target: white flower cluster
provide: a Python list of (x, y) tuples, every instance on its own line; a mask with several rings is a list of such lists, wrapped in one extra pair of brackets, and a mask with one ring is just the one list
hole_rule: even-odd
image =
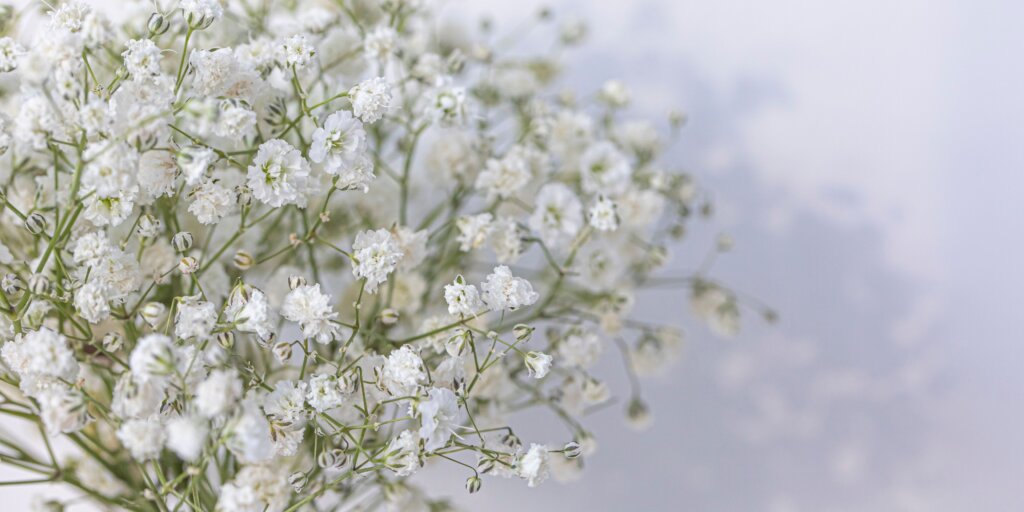
[[(687, 221), (711, 209), (689, 176), (657, 164), (668, 142), (652, 122), (628, 120), (629, 90), (617, 81), (580, 97), (551, 91), (560, 64), (548, 56), (507, 58), (476, 34), (436, 23), (436, 14), (418, 1), (264, 2), (257, 10), (245, 2), (194, 0), (128, 3), (127, 23), (116, 24), (84, 0), (59, 1), (41, 20), (29, 15), (0, 23), (0, 297), (1, 413), (32, 420), (49, 436), (68, 436), (71, 453), (8, 450), (1, 461), (79, 489), (104, 508), (139, 510), (293, 511), (330, 509), (373, 486), (386, 486), (385, 501), (404, 510), (427, 498), (406, 479), (429, 461), (460, 461), (469, 492), (480, 490), (483, 475), (519, 477), (530, 486), (574, 476), (597, 447), (582, 418), (613, 395), (595, 371), (603, 354), (622, 354), (632, 377), (658, 372), (680, 351), (680, 326), (634, 320), (634, 295), (648, 286), (687, 287), (696, 313), (722, 335), (739, 329), (739, 298), (701, 269), (696, 275), (672, 275), (667, 245), (684, 234)], [(571, 437), (523, 444), (514, 432), (519, 411), (528, 405), (543, 408), (569, 427)], [(634, 377), (625, 414), (637, 425), (650, 419)], [(568, 24), (554, 44), (572, 47), (582, 36), (582, 28)], [(2, 429), (0, 442), (9, 448), (20, 444)], [(677, 115), (666, 122), (671, 133), (682, 123)], [(729, 248), (723, 238), (712, 253)]]

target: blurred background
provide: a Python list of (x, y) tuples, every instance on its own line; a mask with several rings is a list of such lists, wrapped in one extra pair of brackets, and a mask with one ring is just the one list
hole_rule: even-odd
[[(817, 1), (805, 0), (635, 0), (628, 2), (451, 0), (448, 9), (468, 18), (490, 12), (500, 34), (548, 5), (558, 18), (580, 18), (589, 24), (588, 42), (570, 57), (567, 81), (575, 90), (596, 90), (606, 79), (619, 79), (631, 86), (636, 114), (656, 118), (677, 107), (690, 119), (667, 163), (694, 173), (715, 195), (718, 215), (675, 250), (674, 269), (693, 269), (720, 231), (732, 234), (737, 247), (717, 262), (715, 275), (778, 309), (781, 321), (771, 327), (749, 314), (737, 339), (719, 340), (689, 317), (683, 292), (665, 292), (640, 303), (635, 311), (644, 316), (682, 315), (688, 332), (685, 357), (664, 379), (644, 382), (644, 396), (653, 409), (654, 424), (641, 434), (624, 426), (622, 402), (589, 418), (600, 445), (579, 482), (528, 489), (518, 481), (486, 480), (486, 491), (467, 497), (459, 482), (438, 478), (429, 480), (469, 510), (818, 511), (1024, 511), (1024, 430), (1020, 295), (1024, 281), (1019, 220), (1024, 209), (1024, 67), (1019, 56), (1024, 3), (1010, 1), (902, 0)], [(623, 389), (626, 380), (614, 357), (604, 358), (611, 389)]]
[[(774, 307), (782, 317), (772, 326), (749, 314), (737, 339), (719, 340), (690, 317), (683, 291), (667, 291), (645, 297), (635, 309), (644, 318), (681, 317), (687, 329), (687, 346), (681, 363), (663, 379), (644, 382), (644, 397), (653, 409), (654, 423), (640, 434), (625, 427), (622, 401), (588, 419), (600, 446), (579, 482), (528, 488), (519, 480), (486, 479), (484, 492), (467, 496), (461, 477), (429, 471), (418, 480), (468, 510), (810, 511), (1024, 511), (1024, 430), (1020, 295), (1024, 285), (1019, 217), (1024, 210), (1024, 66), (1022, 62), (1024, 3), (998, 0), (865, 0), (853, 1), (633, 0), (626, 2), (571, 0), (446, 0), (445, 12), (472, 21), (489, 12), (499, 34), (514, 29), (546, 5), (558, 19), (582, 19), (590, 26), (587, 44), (570, 56), (566, 85), (592, 91), (611, 78), (631, 86), (636, 115), (663, 119), (672, 107), (686, 112), (690, 121), (666, 163), (692, 172), (714, 193), (718, 214), (675, 249), (674, 269), (693, 269), (719, 233), (731, 233), (737, 246), (717, 262), (713, 275)], [(612, 389), (625, 389), (625, 376), (615, 357), (605, 357), (603, 372)], [(24, 510), (32, 489), (0, 488), (0, 497), (15, 510)], [(561, 433), (558, 426), (538, 424), (522, 438)], [(560, 444), (566, 439), (535, 439)]]

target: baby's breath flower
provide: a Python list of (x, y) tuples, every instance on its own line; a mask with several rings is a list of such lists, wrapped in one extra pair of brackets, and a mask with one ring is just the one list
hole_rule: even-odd
[(539, 294), (534, 291), (530, 282), (525, 279), (513, 276), (509, 267), (501, 265), (494, 268), (493, 272), (487, 276), (485, 282), (481, 284), (482, 300), (491, 311), (512, 310), (531, 305), (539, 299)]
[(403, 255), (400, 247), (391, 233), (383, 228), (373, 231), (365, 231), (358, 234), (353, 244), (353, 256), (355, 260), (352, 270), (354, 277), (366, 279), (366, 292), (375, 293), (379, 284), (387, 281), (389, 273), (393, 272)]
[(355, 86), (349, 91), (348, 96), (351, 100), (354, 115), (364, 123), (371, 124), (380, 120), (390, 106), (392, 98), (391, 85), (383, 78), (379, 77), (367, 80)]
[(551, 356), (540, 352), (532, 351), (526, 355), (525, 364), (531, 376), (537, 379), (542, 379), (548, 374), (551, 368), (553, 359)]

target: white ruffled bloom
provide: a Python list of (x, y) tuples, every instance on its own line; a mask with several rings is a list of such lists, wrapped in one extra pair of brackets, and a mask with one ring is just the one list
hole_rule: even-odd
[(476, 188), (486, 191), (489, 200), (510, 197), (527, 185), (532, 177), (531, 166), (522, 150), (511, 151), (500, 159), (489, 159), (483, 172), (478, 175), (476, 182)]
[(342, 384), (337, 378), (332, 375), (324, 374), (319, 374), (311, 377), (308, 381), (306, 399), (307, 403), (317, 411), (322, 413), (340, 406), (343, 404), (346, 394), (342, 388)]
[(491, 311), (513, 310), (534, 304), (539, 298), (539, 294), (533, 290), (532, 285), (525, 279), (513, 276), (509, 267), (501, 265), (494, 268), (493, 272), (487, 276), (486, 280), (481, 284), (482, 300)]
[(456, 396), (451, 390), (442, 388), (433, 388), (428, 391), (428, 399), (420, 403), (418, 407), (421, 421), (421, 427), (419, 431), (420, 437), (425, 440), (424, 448), (425, 452), (433, 452), (445, 446), (455, 430), (459, 407)]
[(535, 209), (529, 220), (529, 226), (541, 239), (546, 245), (556, 248), (564, 248), (574, 239), (583, 226), (583, 217), (582, 206), (576, 194), (566, 185), (559, 183), (549, 183), (540, 189), (535, 200)]
[(377, 77), (365, 81), (353, 87), (349, 92), (348, 96), (351, 101), (354, 115), (364, 123), (371, 124), (383, 118), (390, 105), (392, 98), (390, 83), (385, 78)]
[(595, 332), (573, 329), (558, 343), (558, 352), (560, 364), (579, 367), (585, 369), (589, 368), (596, 363), (603, 351), (603, 347), (600, 339)]
[(261, 145), (253, 162), (248, 168), (247, 179), (254, 198), (272, 207), (280, 207), (289, 203), (305, 208), (308, 193), (310, 172), (309, 165), (299, 151), (283, 140), (275, 139), (266, 142)]
[(517, 460), (516, 469), (518, 475), (527, 481), (529, 487), (535, 487), (545, 481), (549, 475), (550, 463), (548, 450), (546, 446), (538, 444), (531, 444), (529, 450)]
[(462, 275), (458, 275), (452, 284), (445, 285), (444, 293), (444, 297), (447, 304), (449, 314), (454, 315), (473, 316), (483, 310), (484, 305), (478, 290), (474, 285), (466, 283)]
[(460, 250), (464, 251), (468, 251), (479, 248), (485, 243), (492, 228), (493, 215), (486, 212), (475, 215), (458, 217), (456, 223), (459, 233), (457, 240), (460, 244)]
[(232, 410), (242, 395), (242, 382), (234, 370), (214, 370), (204, 381), (199, 384), (196, 390), (196, 399), (195, 404), (199, 413), (208, 418), (218, 417)]
[(528, 370), (529, 375), (536, 379), (542, 379), (549, 373), (552, 366), (553, 360), (552, 356), (540, 352), (532, 351), (527, 354), (524, 362)]
[(233, 191), (221, 185), (215, 181), (205, 181), (191, 192), (192, 201), (187, 210), (193, 214), (200, 223), (208, 225), (217, 223), (231, 211), (235, 203), (235, 195)]
[(386, 465), (400, 477), (408, 476), (412, 474), (421, 467), (420, 446), (420, 438), (419, 433), (415, 430), (405, 430), (391, 440), (385, 452), (387, 454)]
[(0, 72), (10, 72), (16, 69), (20, 58), (26, 53), (24, 48), (10, 37), (2, 37), (0, 40)]
[(225, 426), (225, 444), (230, 451), (244, 463), (252, 463), (270, 460), (274, 455), (275, 447), (271, 435), (271, 426), (266, 417), (252, 398), (247, 398), (239, 405), (236, 415)]
[(403, 252), (392, 234), (387, 229), (380, 229), (360, 232), (353, 243), (353, 256), (355, 260), (352, 270), (354, 276), (366, 280), (365, 290), (369, 293), (375, 293), (380, 283), (387, 281), (388, 275), (392, 273), (403, 256)]
[(143, 462), (158, 457), (163, 448), (167, 433), (157, 417), (152, 417), (145, 419), (131, 419), (122, 424), (117, 433), (117, 437), (136, 461)]
[(175, 321), (175, 336), (181, 339), (187, 339), (194, 338), (198, 340), (204, 340), (209, 338), (217, 321), (218, 314), (213, 303), (202, 300), (200, 295), (182, 297), (178, 305)]
[(393, 396), (406, 396), (415, 392), (416, 388), (426, 381), (426, 374), (422, 359), (408, 344), (399, 349), (392, 351), (385, 361), (381, 375), (383, 385)]
[(300, 33), (289, 37), (282, 43), (282, 51), (286, 63), (299, 69), (306, 67), (312, 60), (316, 54), (316, 49), (308, 43), (306, 37)]
[(263, 340), (269, 340), (274, 331), (274, 322), (266, 295), (258, 289), (243, 285), (232, 292), (225, 310), (225, 315), (235, 326), (239, 331), (255, 333)]
[(205, 443), (208, 432), (208, 427), (205, 421), (201, 418), (189, 416), (180, 416), (168, 421), (167, 428), (167, 447), (183, 460), (194, 461), (198, 459)]
[(323, 166), (324, 171), (332, 175), (340, 175), (344, 171), (360, 163), (366, 150), (366, 134), (360, 121), (354, 118), (349, 111), (338, 111), (327, 117), (322, 126), (316, 129), (313, 133), (309, 153), (310, 160)]
[(312, 338), (321, 343), (329, 343), (336, 334), (338, 327), (332, 322), (338, 315), (330, 305), (330, 296), (321, 293), (319, 284), (299, 286), (287, 294), (282, 305), (281, 314), (288, 320), (299, 323), (303, 334), (307, 338)]
[(37, 330), (18, 335), (15, 340), (6, 342), (0, 351), (7, 368), (16, 373), (21, 381), (21, 389), (32, 396), (41, 381), (61, 380), (71, 382), (75, 380), (79, 371), (79, 364), (68, 344), (66, 337), (48, 328), (44, 327)]
[(150, 75), (155, 75), (161, 73), (160, 66), (161, 51), (150, 39), (140, 39), (136, 40), (130, 40), (126, 43), (127, 49), (122, 55), (129, 74), (133, 77), (144, 77)]
[(595, 229), (599, 231), (615, 231), (618, 227), (619, 221), (616, 204), (604, 196), (600, 196), (590, 209), (588, 216), (590, 225)]
[(81, 317), (90, 323), (96, 324), (106, 319), (110, 314), (109, 302), (107, 298), (106, 289), (106, 285), (98, 279), (96, 279), (80, 287), (75, 293), (75, 307)]

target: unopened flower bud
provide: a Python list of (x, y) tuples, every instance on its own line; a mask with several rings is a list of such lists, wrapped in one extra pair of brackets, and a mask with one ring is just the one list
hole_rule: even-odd
[(334, 453), (332, 451), (324, 450), (318, 455), (317, 460), (317, 464), (321, 469), (325, 469), (334, 466), (336, 461)]
[(381, 322), (385, 325), (393, 325), (398, 322), (400, 316), (398, 311), (392, 308), (387, 308), (381, 312), (380, 318)]
[(29, 288), (32, 293), (36, 295), (42, 295), (47, 293), (50, 288), (50, 281), (46, 276), (39, 274), (35, 274), (30, 277), (29, 284)]
[(304, 277), (296, 275), (293, 275), (288, 278), (288, 284), (290, 289), (294, 290), (302, 286), (304, 286), (308, 283)]
[(235, 188), (235, 190), (237, 197), (237, 202), (239, 206), (245, 206), (251, 204), (252, 198), (252, 193), (250, 188), (244, 185), (240, 185)]
[(515, 336), (518, 343), (524, 344), (529, 342), (535, 329), (534, 327), (529, 326), (525, 324), (516, 324), (513, 328), (513, 333)]
[(627, 406), (627, 418), (630, 426), (638, 430), (646, 429), (652, 421), (652, 419), (648, 406), (639, 398), (633, 398)]
[(140, 314), (149, 326), (154, 328), (162, 322), (166, 311), (166, 307), (164, 304), (157, 302), (148, 302), (143, 307)]
[(521, 448), (522, 444), (521, 440), (514, 433), (510, 432), (502, 438), (503, 444), (513, 451), (517, 450)]
[(293, 472), (288, 478), (289, 485), (293, 488), (295, 492), (300, 492), (307, 483), (307, 475), (302, 472)]
[(234, 332), (228, 331), (219, 333), (216, 338), (218, 345), (227, 350), (231, 349), (234, 345), (235, 341), (235, 337)]
[(292, 355), (292, 343), (282, 341), (275, 344), (272, 350), (278, 360), (282, 363), (284, 363), (290, 359)]
[(152, 13), (149, 18), (147, 25), (147, 29), (151, 37), (161, 35), (167, 32), (171, 24), (161, 13)]
[(582, 447), (579, 443), (575, 441), (571, 441), (565, 445), (563, 449), (563, 453), (566, 458), (573, 459), (579, 457), (582, 451)]
[(248, 252), (244, 250), (240, 250), (235, 253), (233, 260), (233, 263), (237, 269), (244, 271), (252, 267), (255, 262), (254, 257)]
[(189, 274), (193, 273), (199, 269), (199, 264), (198, 259), (192, 256), (187, 256), (180, 259), (178, 266), (180, 271), (184, 274)]
[(116, 352), (122, 348), (123, 344), (123, 337), (120, 333), (114, 332), (109, 332), (103, 336), (102, 343), (104, 350), (108, 352)]
[(334, 459), (333, 468), (338, 469), (342, 468), (348, 460), (348, 455), (343, 449), (339, 448), (334, 448), (331, 452)]
[(482, 485), (482, 480), (477, 476), (476, 475), (469, 477), (466, 481), (466, 487), (467, 491), (471, 494), (475, 493), (479, 491)]
[(178, 253), (183, 253), (189, 250), (193, 244), (193, 236), (190, 232), (184, 231), (175, 234), (172, 238), (172, 246)]
[(37, 212), (36, 212), (29, 215), (24, 222), (25, 226), (30, 233), (34, 235), (39, 235), (44, 231), (47, 225), (47, 221), (43, 215)]
[(481, 460), (478, 464), (477, 469), (480, 474), (487, 474), (493, 471), (495, 467), (496, 463), (494, 459), (488, 458)]

